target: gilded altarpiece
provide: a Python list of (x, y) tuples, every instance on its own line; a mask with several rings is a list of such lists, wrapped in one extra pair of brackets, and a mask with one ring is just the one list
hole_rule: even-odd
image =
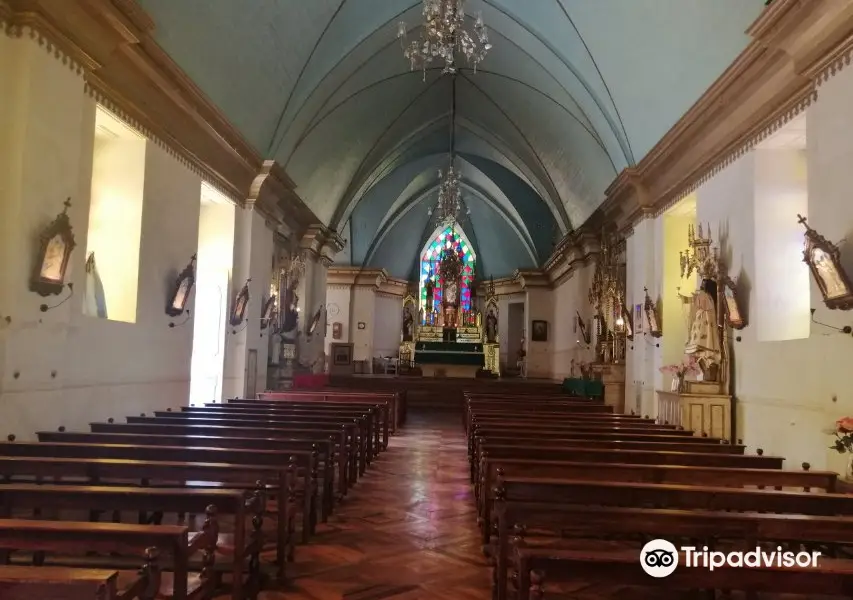
[(658, 416), (660, 420), (692, 430), (696, 434), (728, 440), (733, 440), (733, 405), (731, 392), (730, 370), (732, 350), (731, 327), (744, 327), (735, 284), (728, 275), (726, 266), (717, 248), (712, 246), (709, 228), (706, 236), (701, 225), (695, 228), (691, 225), (688, 234), (689, 248), (680, 254), (681, 278), (689, 278), (694, 272), (698, 274), (699, 286), (690, 296), (680, 295), (682, 303), (689, 308), (688, 333), (684, 348), (684, 362), (691, 366), (693, 373), (684, 377), (676, 391), (658, 391)]
[(630, 314), (626, 308), (625, 295), (626, 265), (624, 259), (625, 243), (623, 239), (615, 235), (603, 232), (600, 241), (601, 246), (596, 262), (596, 267), (588, 297), (594, 311), (594, 343), (596, 359), (590, 366), (593, 376), (604, 384), (604, 401), (619, 413), (624, 412), (625, 396), (625, 359), (627, 340), (633, 334)]

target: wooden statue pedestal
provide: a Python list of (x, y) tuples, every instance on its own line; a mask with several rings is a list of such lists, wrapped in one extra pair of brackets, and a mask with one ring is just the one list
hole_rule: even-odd
[(626, 375), (625, 364), (621, 363), (617, 364), (613, 363), (592, 363), (590, 366), (595, 378), (601, 380), (604, 386), (604, 401), (606, 405), (614, 406), (614, 414), (624, 414), (625, 408), (625, 379)]
[(719, 384), (694, 385), (701, 382), (687, 382), (695, 384), (687, 388), (687, 392), (677, 392), (657, 391), (658, 403), (658, 417), (660, 421), (683, 427), (694, 431), (696, 435), (706, 434), (710, 437), (714, 437), (731, 441), (733, 433), (732, 428), (732, 396), (719, 394)]

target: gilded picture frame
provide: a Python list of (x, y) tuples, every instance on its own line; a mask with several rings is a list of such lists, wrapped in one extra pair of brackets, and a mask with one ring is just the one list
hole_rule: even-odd
[(723, 282), (721, 293), (723, 308), (723, 313), (725, 316), (725, 325), (737, 330), (743, 330), (747, 325), (747, 319), (742, 308), (742, 304), (739, 298), (735, 283), (730, 278), (726, 278)]
[(235, 327), (241, 325), (244, 319), (250, 297), (249, 286), (250, 279), (248, 279), (235, 299), (230, 317), (230, 324)]
[(263, 306), (261, 324), (260, 326), (262, 330), (267, 328), (274, 317), (277, 295), (273, 295), (267, 299)]
[(38, 248), (30, 283), (30, 290), (44, 297), (61, 293), (66, 284), (67, 269), (71, 254), (76, 244), (69, 218), (67, 212), (71, 204), (69, 197), (65, 202), (63, 211), (39, 234)]
[(827, 308), (834, 310), (853, 310), (853, 286), (849, 277), (841, 263), (839, 248), (808, 225), (805, 217), (798, 215), (798, 222), (804, 225), (806, 229), (803, 259), (808, 265), (814, 279), (817, 284)]
[(647, 289), (645, 289), (645, 294), (644, 309), (648, 333), (655, 338), (660, 338), (662, 335), (662, 331), (659, 318), (655, 304), (649, 295)]

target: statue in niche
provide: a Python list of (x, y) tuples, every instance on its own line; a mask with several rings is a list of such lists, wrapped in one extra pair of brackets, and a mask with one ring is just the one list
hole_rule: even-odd
[(409, 342), (414, 340), (414, 319), (409, 305), (407, 305), (404, 310), (403, 321), (403, 342)]
[(715, 281), (705, 278), (692, 298), (689, 322), (689, 335), (685, 348), (685, 354), (695, 359), (702, 371), (704, 381), (717, 381), (722, 354), (717, 316), (716, 300), (717, 296), (717, 285)]
[(494, 312), (494, 309), (490, 308), (486, 320), (486, 343), (492, 344), (496, 343), (497, 335), (498, 322)]

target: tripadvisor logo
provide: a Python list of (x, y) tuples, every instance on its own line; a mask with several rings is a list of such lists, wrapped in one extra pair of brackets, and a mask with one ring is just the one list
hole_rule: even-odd
[[(738, 551), (732, 552), (710, 551), (707, 546), (700, 548), (685, 546), (680, 548), (684, 566), (690, 568), (705, 568), (711, 571), (721, 567), (748, 568), (764, 567), (817, 568), (821, 552), (800, 552), (784, 551), (781, 547), (768, 551), (758, 548), (748, 552)], [(665, 540), (657, 539), (646, 544), (640, 552), (640, 565), (644, 572), (655, 578), (667, 577), (675, 571), (679, 562), (679, 550), (671, 543)]]

